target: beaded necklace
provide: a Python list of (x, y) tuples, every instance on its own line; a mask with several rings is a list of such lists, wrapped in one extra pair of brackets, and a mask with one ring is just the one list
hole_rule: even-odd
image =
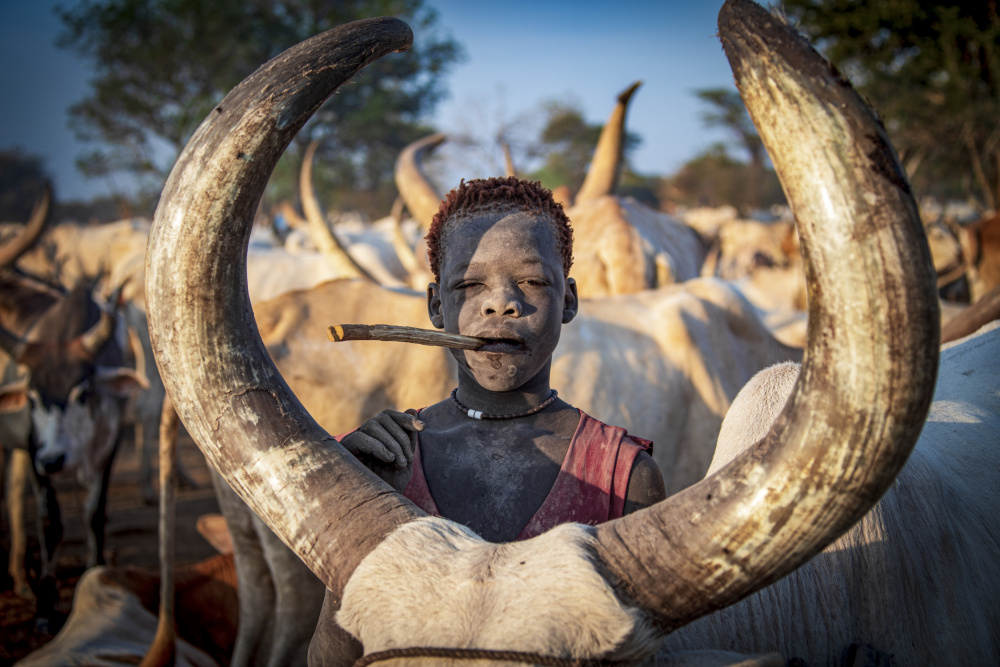
[(451, 399), (457, 408), (464, 413), (470, 418), (480, 420), (501, 420), (521, 418), (535, 414), (543, 410), (551, 404), (557, 397), (557, 391), (552, 388), (551, 393), (547, 399), (537, 406), (525, 412), (517, 414), (501, 414), (497, 415), (484, 413), (464, 406), (457, 398), (457, 386), (451, 393)]

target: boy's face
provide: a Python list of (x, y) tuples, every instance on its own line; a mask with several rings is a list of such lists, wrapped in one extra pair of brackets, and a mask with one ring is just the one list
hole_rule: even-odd
[(445, 250), (440, 269), (440, 284), (432, 283), (427, 291), (431, 324), (448, 332), (490, 339), (490, 343), (475, 351), (452, 351), (458, 362), (480, 386), (492, 391), (508, 391), (516, 389), (545, 369), (558, 342), (562, 324), (570, 321), (576, 314), (578, 303), (575, 282), (563, 276), (563, 267), (553, 223), (546, 218), (516, 210), (474, 216), (446, 229)]

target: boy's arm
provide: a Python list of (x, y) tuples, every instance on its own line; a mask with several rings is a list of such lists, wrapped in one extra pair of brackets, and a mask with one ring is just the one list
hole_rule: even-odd
[(634, 460), (629, 479), (623, 513), (625, 515), (652, 505), (666, 498), (665, 486), (661, 472), (653, 459), (647, 452), (643, 451), (638, 454)]

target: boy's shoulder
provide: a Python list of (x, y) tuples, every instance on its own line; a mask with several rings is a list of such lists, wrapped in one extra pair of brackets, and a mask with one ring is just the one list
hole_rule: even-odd
[(605, 423), (581, 410), (580, 409), (581, 418), (577, 437), (583, 437), (589, 440), (606, 442), (610, 444), (626, 443), (652, 454), (653, 441), (630, 434), (625, 428)]

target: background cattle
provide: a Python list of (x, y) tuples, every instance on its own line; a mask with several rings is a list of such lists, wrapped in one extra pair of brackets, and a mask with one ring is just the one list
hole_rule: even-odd
[(72, 612), (59, 633), (48, 643), (16, 664), (25, 667), (58, 667), (84, 664), (107, 666), (140, 664), (144, 667), (170, 665), (198, 667), (230, 664), (236, 637), (238, 618), (236, 579), (228, 533), (217, 515), (200, 517), (197, 524), (199, 533), (223, 554), (192, 565), (175, 569), (174, 554), (176, 531), (176, 475), (178, 420), (168, 398), (164, 403), (160, 432), (160, 520), (159, 525), (160, 569), (157, 573), (134, 567), (99, 567), (88, 570), (79, 581), (74, 596)]
[[(628, 103), (639, 84), (635, 84), (619, 96), (618, 102), (602, 132), (584, 183), (573, 205), (565, 208), (574, 230), (574, 273), (581, 297), (597, 297), (631, 293), (677, 283), (698, 276), (705, 252), (696, 234), (684, 224), (629, 197), (619, 197), (614, 194), (619, 179), (625, 133), (625, 116)], [(408, 208), (424, 229), (428, 230), (442, 198), (423, 171), (422, 162), (445, 138), (437, 133), (414, 143), (400, 154), (395, 171), (397, 187)], [(421, 257), (424, 250), (419, 244), (415, 252)]]
[[(6, 264), (0, 266), (0, 347), (4, 369), (3, 401), (0, 405), (0, 431), (5, 449), (28, 451), (39, 516), (42, 563), (38, 593), (38, 620), (42, 629), (54, 611), (55, 597), (53, 559), (64, 529), (50, 474), (71, 473), (88, 489), (84, 507), (88, 565), (103, 564), (107, 488), (118, 440), (124, 402), (130, 393), (149, 386), (143, 376), (124, 366), (122, 343), (115, 335), (118, 320), (115, 314), (103, 310), (94, 300), (88, 285), (78, 286), (68, 293), (12, 268), (20, 253), (4, 252)], [(13, 534), (9, 568), (19, 594), (29, 595), (24, 566), (25, 526), (20, 503), (12, 503), (11, 528)], [(24, 468), (28, 458), (10, 455), (16, 474), (8, 482), (8, 498), (21, 498), (28, 475)], [(34, 220), (21, 235), (8, 243), (22, 252), (40, 235), (41, 225)]]

